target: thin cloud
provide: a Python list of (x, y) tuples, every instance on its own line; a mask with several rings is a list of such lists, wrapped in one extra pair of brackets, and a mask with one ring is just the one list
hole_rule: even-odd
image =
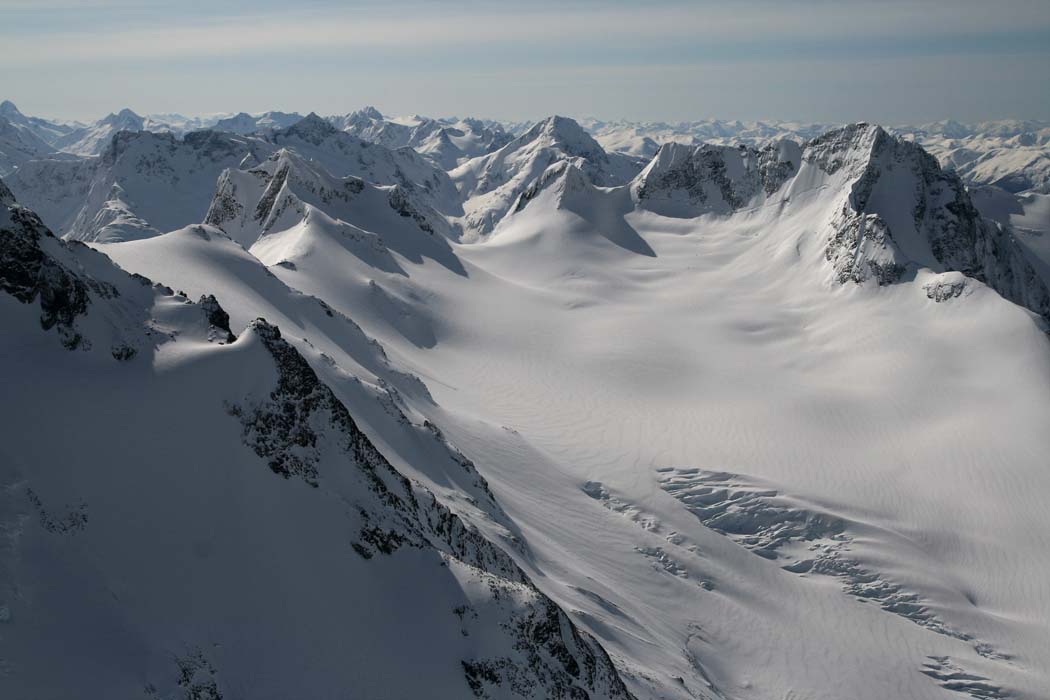
[(312, 52), (354, 49), (396, 49), (419, 54), (430, 48), (461, 50), (466, 57), (476, 48), (490, 48), (505, 44), (540, 47), (573, 42), (583, 47), (595, 45), (610, 47), (665, 41), (739, 41), (758, 45), (770, 41), (822, 42), (829, 39), (916, 36), (944, 37), (959, 34), (1050, 31), (1050, 16), (1044, 1), (1010, 0), (994, 5), (978, 1), (917, 3), (853, 2), (847, 11), (840, 6), (809, 0), (801, 2), (753, 2), (744, 11), (738, 3), (673, 4), (651, 7), (617, 5), (607, 9), (573, 7), (562, 11), (542, 7), (528, 11), (478, 7), (438, 13), (415, 7), (416, 12), (395, 14), (388, 8), (370, 6), (350, 12), (344, 10), (234, 17), (212, 17), (201, 21), (169, 16), (161, 23), (98, 27), (83, 31), (32, 31), (20, 34), (16, 26), (1, 32), (0, 55), (8, 67), (31, 63), (59, 64), (123, 60), (171, 60), (289, 52)]
[(556, 112), (637, 118), (670, 118), (771, 116), (846, 121), (861, 118), (900, 122), (935, 118), (984, 119), (1000, 116), (1050, 117), (1050, 81), (1044, 68), (1050, 49), (1050, 17), (1046, 0), (883, 0), (738, 0), (734, 2), (659, 0), (644, 5), (626, 0), (439, 1), (305, 0), (291, 13), (283, 0), (83, 0), (71, 12), (59, 9), (73, 0), (0, 0), (0, 62), (5, 68), (2, 93), (32, 113), (91, 119), (128, 104), (140, 112), (284, 109), (333, 113), (372, 103), (395, 112), (468, 113), (517, 118)]

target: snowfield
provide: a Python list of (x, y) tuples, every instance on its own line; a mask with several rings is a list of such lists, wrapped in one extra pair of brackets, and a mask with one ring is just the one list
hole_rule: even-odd
[[(27, 160), (0, 187), (0, 352), (5, 392), (0, 468), (0, 689), (3, 697), (288, 698), (590, 698), (1044, 700), (1050, 696), (1050, 257), (1047, 194), (964, 180), (924, 150), (924, 138), (958, 138), (949, 123), (904, 136), (863, 124), (802, 134), (803, 125), (750, 125), (738, 144), (723, 122), (724, 140), (696, 143), (661, 126), (585, 123), (556, 116), (520, 131), (472, 120), (387, 119), (373, 109), (338, 118), (236, 115), (204, 159), (201, 136), (167, 136), (162, 159), (147, 132), (112, 137), (164, 164), (143, 177), (136, 160), (106, 161)], [(98, 193), (120, 187), (127, 210), (151, 227), (74, 230), (61, 223), (101, 205)]]

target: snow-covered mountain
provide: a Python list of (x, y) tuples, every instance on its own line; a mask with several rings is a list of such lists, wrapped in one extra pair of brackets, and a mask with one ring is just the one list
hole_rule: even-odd
[(304, 117), (297, 113), (287, 113), (275, 111), (269, 111), (258, 115), (253, 115), (241, 112), (236, 115), (218, 120), (208, 127), (221, 131), (227, 131), (238, 134), (245, 135), (263, 131), (285, 128), (291, 126)]
[(459, 211), (458, 194), (447, 174), (410, 149), (391, 150), (341, 132), (313, 114), (286, 129), (246, 136), (212, 130), (193, 131), (183, 136), (145, 131), (119, 131), (100, 156), (73, 159), (65, 155), (28, 161), (7, 179), (11, 188), (23, 203), (34, 209), (51, 228), (69, 238), (88, 241), (115, 241), (147, 237), (203, 221), (215, 194), (217, 179), (228, 169), (252, 169), (280, 150), (293, 149), (299, 157), (315, 162), (319, 168), (340, 177), (355, 176), (380, 185), (398, 185), (425, 204), (453, 214)]
[(15, 127), (28, 131), (38, 139), (49, 145), (53, 145), (55, 141), (74, 130), (75, 126), (65, 123), (51, 121), (37, 117), (26, 116), (19, 110), (15, 104), (8, 100), (4, 100), (0, 105), (0, 117), (6, 120)]
[[(0, 425), (0, 696), (256, 697), (535, 698), (1043, 700), (1050, 685), (1050, 522), (1046, 457), (1050, 450), (1050, 200), (1039, 191), (978, 184), (924, 143), (993, 138), (1002, 150), (1029, 148), (1031, 125), (926, 125), (911, 131), (859, 124), (830, 128), (784, 123), (704, 122), (709, 139), (659, 125), (597, 124), (553, 116), (516, 132), (479, 122), (386, 118), (371, 108), (340, 118), (306, 117), (280, 129), (236, 117), (251, 133), (117, 131), (99, 157), (49, 156), (24, 161), (0, 188), (0, 373), (8, 400)], [(457, 150), (427, 151), (442, 132)]]
[(12, 172), (25, 162), (38, 158), (45, 157), (54, 152), (54, 148), (44, 141), (32, 130), (15, 124), (3, 116), (0, 116), (0, 176), (4, 176)]
[[(801, 146), (793, 141), (780, 141), (763, 147), (666, 144), (623, 192), (605, 192), (595, 187), (586, 174), (568, 160), (552, 167), (520, 196), (513, 215), (530, 206), (535, 211), (571, 209), (605, 235), (618, 230), (618, 238), (640, 248), (645, 243), (621, 220), (634, 209), (676, 219), (711, 217), (730, 220), (755, 216), (759, 210), (776, 210), (778, 228), (790, 225), (792, 202), (816, 190), (822, 193), (819, 201), (827, 209), (819, 214), (803, 209), (802, 215), (825, 236), (825, 256), (838, 283), (874, 281), (881, 285), (895, 283), (921, 269), (943, 272), (957, 271), (988, 284), (1001, 294), (1050, 320), (1050, 278), (1043, 269), (1045, 261), (1015, 240), (1012, 227), (982, 217), (959, 178), (913, 142), (892, 136), (880, 127), (860, 124), (831, 131)], [(545, 188), (557, 191), (556, 200), (541, 208), (530, 204)], [(932, 294), (963, 294), (965, 283), (958, 281)], [(502, 225), (513, 230), (517, 225), (510, 216)], [(570, 227), (564, 223), (547, 229), (563, 231)]]
[(379, 110), (372, 106), (368, 106), (345, 115), (329, 117), (329, 121), (337, 128), (367, 141), (393, 148), (408, 146), (416, 127), (430, 120), (420, 117), (396, 118), (386, 118)]
[(772, 141), (787, 139), (802, 141), (814, 138), (829, 129), (834, 125), (773, 121), (731, 121), (714, 119), (674, 123), (654, 122), (606, 121), (586, 118), (580, 122), (606, 150), (651, 158), (663, 143), (730, 145), (742, 144), (760, 147)]
[[(945, 166), (956, 170), (965, 182), (972, 185), (995, 185), (1013, 192), (1032, 191), (1047, 193), (1050, 186), (1050, 123), (1030, 120), (1004, 120), (965, 124), (951, 120), (914, 126), (894, 126), (887, 129), (890, 133), (906, 137), (919, 143)], [(707, 120), (680, 123), (607, 121), (587, 119), (580, 122), (606, 150), (647, 157), (653, 157), (664, 143), (763, 146), (779, 140), (807, 141), (832, 129), (836, 125), (778, 121), (754, 122)]]
[(553, 116), (536, 124), (526, 132), (492, 153), (468, 160), (449, 173), (465, 200), (463, 229), (472, 236), (490, 233), (526, 189), (540, 178), (550, 166), (562, 161), (571, 162), (595, 184), (612, 186), (626, 183), (642, 168), (643, 160), (622, 154), (608, 153), (575, 121), (560, 116)]
[(182, 138), (166, 133), (121, 131), (114, 135), (101, 155), (77, 160), (51, 158), (26, 162), (7, 181), (20, 200), (38, 212), (47, 225), (68, 238), (79, 240), (125, 240), (150, 236), (202, 221), (210, 203), (218, 176), (228, 167), (242, 167), (262, 160), (272, 152), (272, 146), (264, 141), (211, 131), (193, 132)]
[[(423, 202), (415, 201), (416, 191), (398, 184), (376, 185), (355, 176), (334, 177), (314, 161), (308, 161), (291, 151), (282, 148), (261, 164), (250, 169), (225, 171), (219, 180), (215, 196), (204, 219), (205, 223), (215, 226), (270, 265), (283, 259), (274, 251), (288, 248), (301, 249), (313, 227), (343, 227), (342, 236), (367, 239), (367, 248), (392, 247), (407, 257), (418, 257), (409, 252), (434, 249), (430, 257), (454, 259), (447, 241), (452, 234), (447, 219)], [(256, 248), (266, 248), (266, 254)]]
[(410, 147), (430, 159), (445, 170), (450, 170), (467, 159), (492, 152), (510, 141), (511, 137), (500, 124), (473, 119), (435, 119), (417, 116), (402, 118), (388, 118), (373, 107), (368, 107), (340, 117), (331, 117), (330, 121), (337, 127), (364, 140), (384, 145), (390, 148)]
[(128, 108), (123, 108), (119, 112), (110, 114), (91, 125), (78, 128), (56, 139), (53, 144), (56, 149), (77, 155), (87, 156), (100, 154), (107, 146), (115, 134), (121, 131), (128, 131), (135, 132), (142, 131), (146, 125), (146, 120)]
[(396, 184), (416, 192), (441, 211), (452, 214), (458, 212), (460, 198), (447, 173), (407, 146), (394, 149), (362, 139), (340, 130), (318, 115), (312, 113), (290, 127), (275, 132), (267, 139), (278, 147), (290, 149), (307, 159), (315, 161), (335, 177), (355, 176), (377, 184)]

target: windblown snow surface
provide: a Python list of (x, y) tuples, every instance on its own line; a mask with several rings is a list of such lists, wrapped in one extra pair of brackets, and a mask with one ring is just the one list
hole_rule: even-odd
[[(1042, 199), (984, 220), (961, 184), (918, 147), (863, 125), (765, 148), (666, 145), (636, 175), (562, 121), (554, 120), (453, 169), (463, 208), (438, 215), (433, 193), (407, 184), (369, 183), (283, 150), (261, 166), (224, 172), (206, 222), (145, 239), (86, 245), (41, 236), (40, 245), (83, 283), (87, 311), (47, 316), (55, 300), (72, 296), (46, 264), (38, 295), (0, 294), (4, 383), (0, 572), (0, 692), (4, 697), (321, 698), (491, 697), (786, 699), (1047, 699), (1050, 695), (1050, 378), (1045, 251), (1011, 229), (1042, 215)], [(8, 230), (30, 215), (11, 201)]]

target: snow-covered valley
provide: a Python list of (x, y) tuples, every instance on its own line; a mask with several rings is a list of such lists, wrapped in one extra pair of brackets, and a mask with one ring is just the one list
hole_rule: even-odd
[[(1044, 699), (1050, 697), (1050, 254), (1050, 214), (1039, 162), (1015, 152), (1046, 147), (1045, 141), (927, 126), (920, 134), (869, 126), (644, 126), (549, 119), (522, 128), (474, 120), (389, 119), (365, 109), (342, 118), (235, 115), (208, 131), (156, 135), (137, 123), (96, 146), (102, 126), (21, 125), (53, 150), (13, 164), (0, 185), (0, 352), (5, 394), (0, 489), (0, 689), (2, 697), (369, 698)], [(956, 137), (984, 141), (997, 164), (951, 169)]]

